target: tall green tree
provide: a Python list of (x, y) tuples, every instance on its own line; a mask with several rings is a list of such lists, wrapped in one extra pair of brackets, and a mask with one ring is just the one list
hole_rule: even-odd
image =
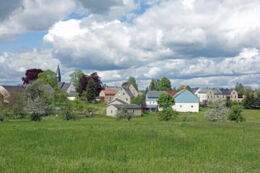
[(33, 121), (40, 121), (42, 116), (44, 115), (48, 115), (50, 112), (52, 108), (53, 98), (54, 100), (53, 94), (54, 96), (53, 92), (54, 92), (50, 85), (48, 85), (44, 84), (41, 80), (38, 80), (34, 81), (30, 84), (26, 86), (27, 104), (27, 110), (31, 115)]
[(171, 109), (171, 107), (175, 102), (173, 97), (168, 94), (164, 93), (160, 95), (158, 99), (158, 103), (159, 107), (163, 109), (163, 110), (167, 109)]
[(133, 77), (129, 77), (128, 81), (127, 82), (128, 84), (132, 84), (138, 92), (138, 86), (135, 78)]
[(260, 109), (260, 91), (258, 91), (256, 96), (255, 103), (255, 107), (259, 109)]
[(56, 89), (58, 86), (56, 75), (56, 73), (50, 70), (47, 70), (38, 74), (38, 79), (39, 79), (45, 84), (49, 84), (51, 87)]
[(88, 102), (90, 102), (95, 101), (96, 95), (96, 87), (95, 83), (93, 79), (90, 79), (88, 82), (88, 83), (85, 93), (86, 91), (86, 97)]
[(236, 82), (235, 89), (238, 93), (239, 94), (245, 94), (245, 88), (243, 84), (241, 83), (237, 83)]
[(144, 94), (139, 96), (138, 96), (134, 98), (131, 100), (131, 104), (134, 104), (141, 105), (145, 104), (145, 95)]
[(160, 85), (160, 79), (152, 79), (149, 85), (148, 90), (153, 91), (154, 90), (158, 90)]
[(160, 84), (158, 90), (162, 91), (171, 90), (171, 82), (168, 78), (164, 77), (160, 80)]
[(81, 76), (82, 78), (85, 74), (80, 70), (78, 70), (76, 71), (71, 74), (70, 73), (71, 82), (76, 89), (78, 90), (80, 86), (80, 82)]
[(255, 105), (256, 100), (253, 93), (246, 93), (245, 98), (243, 101), (243, 104), (244, 108), (249, 109), (255, 108), (254, 107), (254, 103)]

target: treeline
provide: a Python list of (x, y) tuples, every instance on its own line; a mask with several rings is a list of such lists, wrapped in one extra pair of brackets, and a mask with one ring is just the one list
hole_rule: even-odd
[(240, 83), (237, 83), (235, 88), (238, 93), (238, 94), (243, 95), (244, 95), (244, 99), (242, 103), (242, 105), (245, 107), (243, 108), (250, 109), (260, 109), (260, 90), (258, 89), (253, 89), (249, 87), (247, 87)]
[(86, 104), (90, 102), (95, 102), (96, 98), (101, 90), (103, 89), (103, 85), (99, 76), (95, 73), (87, 75), (80, 71), (77, 71), (71, 74), (71, 80), (76, 88), (77, 92), (76, 96), (77, 98), (75, 103), (70, 102), (67, 98), (68, 94), (60, 88), (57, 75), (56, 73), (50, 70), (44, 71), (40, 69), (30, 69), (25, 72), (25, 75), (22, 79), (24, 85), (20, 87), (19, 86), (19, 90), (10, 91), (11, 96), (9, 104), (5, 104), (0, 101), (0, 121), (3, 121), (8, 118), (11, 119), (16, 119), (23, 118), (29, 115), (33, 121), (40, 121), (43, 116), (60, 113), (65, 116), (64, 119), (70, 119), (74, 117), (73, 113), (80, 111), (86, 114), (93, 114), (93, 108), (87, 107), (86, 108)]

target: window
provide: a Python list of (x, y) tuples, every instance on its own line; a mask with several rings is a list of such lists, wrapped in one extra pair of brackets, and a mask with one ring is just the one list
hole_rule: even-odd
[(111, 115), (113, 112), (113, 110), (111, 110)]
[(195, 106), (191, 105), (191, 109), (192, 108)]
[(182, 108), (182, 105), (180, 105), (180, 108)]
[(124, 91), (123, 94), (124, 95), (125, 95)]

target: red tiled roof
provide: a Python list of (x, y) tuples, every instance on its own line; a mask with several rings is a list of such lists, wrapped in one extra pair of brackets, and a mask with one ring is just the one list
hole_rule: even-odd
[(178, 91), (172, 90), (168, 90), (170, 91), (166, 91), (169, 95), (174, 96), (177, 92)]
[(115, 90), (111, 90), (107, 89), (109, 90), (103, 90), (104, 94), (107, 95), (114, 95), (119, 91)]

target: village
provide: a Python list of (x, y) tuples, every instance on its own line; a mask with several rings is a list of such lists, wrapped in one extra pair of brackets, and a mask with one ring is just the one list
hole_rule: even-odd
[[(131, 77), (132, 80), (125, 82), (120, 86), (109, 86), (105, 85), (99, 87), (99, 92), (95, 94), (89, 92), (88, 95), (93, 95), (91, 102), (104, 103), (106, 108), (102, 115), (114, 117), (118, 117), (120, 113), (124, 110), (128, 112), (128, 114), (134, 117), (142, 116), (143, 112), (156, 112), (164, 110), (158, 105), (158, 100), (161, 95), (165, 94), (174, 99), (174, 103), (170, 105), (172, 110), (178, 112), (199, 112), (202, 107), (206, 107), (208, 103), (216, 102), (220, 101), (226, 103), (230, 102), (241, 103), (246, 96), (231, 88), (192, 88), (186, 85), (182, 85), (177, 89), (172, 89), (170, 81), (166, 78), (161, 78), (164, 80), (165, 86), (154, 86), (161, 81), (159, 80), (151, 80), (150, 86), (144, 91), (139, 91), (136, 82), (135, 78)], [(46, 70), (53, 75), (47, 75), (47, 81), (42, 83), (40, 87), (44, 86), (49, 91), (49, 95), (53, 95), (54, 89), (55, 87), (52, 88), (52, 83), (48, 82), (49, 81), (54, 81), (57, 85), (57, 89), (63, 92), (68, 101), (73, 102), (78, 99), (81, 99), (74, 83), (72, 82), (62, 82), (62, 79), (60, 67), (58, 65), (56, 73)], [(2, 96), (2, 102), (7, 104), (10, 103), (10, 98), (15, 98), (14, 94), (25, 92), (27, 86), (31, 83), (44, 72), (41, 70), (31, 69), (31, 72), (35, 78), (26, 84), (15, 86), (0, 86), (0, 92)], [(29, 75), (30, 70), (25, 73)], [(89, 100), (85, 101), (89, 103)]]

